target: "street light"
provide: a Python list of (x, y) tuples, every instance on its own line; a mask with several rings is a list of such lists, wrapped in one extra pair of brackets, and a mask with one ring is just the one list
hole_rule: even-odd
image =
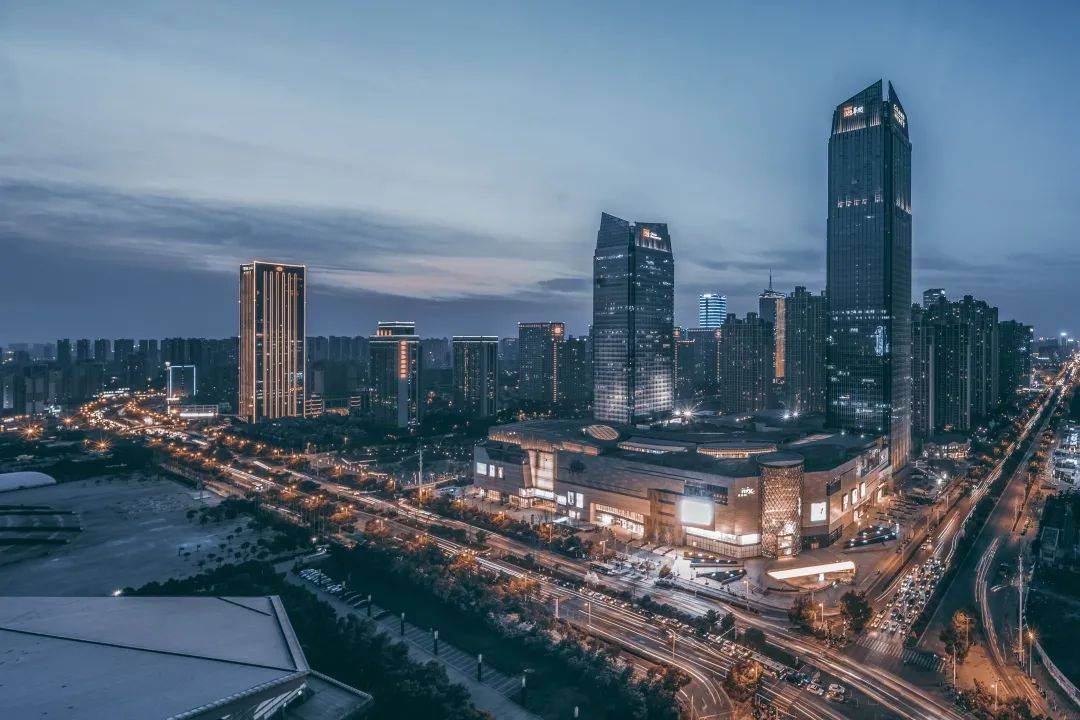
[(1033, 630), (1029, 629), (1027, 634), (1028, 636), (1029, 647), (1028, 652), (1028, 673), (1030, 677), (1032, 674), (1032, 660), (1033, 644), (1035, 639), (1035, 635)]

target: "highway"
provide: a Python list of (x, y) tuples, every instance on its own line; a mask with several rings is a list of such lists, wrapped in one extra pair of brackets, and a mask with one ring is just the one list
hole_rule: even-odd
[[(805, 661), (855, 691), (854, 696), (868, 699), (900, 718), (958, 720), (962, 717), (947, 701), (883, 668), (872, 668), (840, 651), (830, 649), (792, 630), (784, 612), (771, 608), (761, 608), (707, 595), (700, 586), (659, 588), (646, 581), (591, 575), (586, 561), (573, 559), (485, 530), (488, 544), (497, 556), (531, 554), (540, 565), (588, 582), (599, 583), (613, 591), (631, 592), (635, 598), (646, 594), (683, 611), (699, 615), (711, 609), (733, 612), (740, 625), (765, 630), (770, 642)], [(560, 617), (647, 660), (675, 664), (691, 677), (684, 700), (697, 717), (728, 717), (732, 706), (719, 685), (733, 660), (693, 633), (673, 631), (645, 620), (636, 607), (627, 607), (589, 595), (592, 590), (563, 587), (545, 575), (530, 573), (539, 583), (553, 610), (558, 597)], [(265, 467), (296, 479), (312, 481), (329, 497), (363, 509), (367, 515), (384, 517), (392, 510), (412, 525), (440, 525), (474, 532), (482, 529), (406, 505), (376, 498), (330, 479), (311, 476), (261, 459)], [(785, 683), (768, 683), (761, 691), (788, 718), (839, 718), (863, 716), (863, 709), (835, 704)], [(216, 466), (239, 488), (247, 492), (262, 492), (270, 483), (284, 488), (284, 483), (254, 475), (228, 462)], [(103, 413), (101, 427), (123, 434), (145, 433), (154, 424), (122, 422)], [(960, 524), (955, 515), (934, 530), (936, 550), (949, 546)], [(188, 461), (205, 463), (206, 437), (192, 432), (186, 439), (180, 432), (177, 441), (193, 445)], [(519, 566), (498, 559), (484, 558), (484, 563), (510, 575), (525, 573)], [(460, 552), (466, 549), (440, 537), (436, 540), (447, 552)], [(303, 521), (295, 512), (279, 508), (291, 521)]]
[[(1061, 377), (1046, 414), (1034, 416), (1017, 443), (1018, 447), (1031, 440), (986, 522), (980, 530), (968, 555), (961, 561), (961, 565), (930, 623), (924, 636), (936, 635), (956, 609), (974, 605), (978, 608), (987, 648), (996, 676), (983, 683), (988, 686), (997, 683), (1001, 697), (1018, 696), (1030, 701), (1034, 711), (1056, 717), (1067, 717), (1052, 712), (1046, 700), (1016, 662), (1011, 661), (1016, 642), (1016, 591), (1010, 586), (991, 592), (999, 566), (1003, 563), (1010, 568), (1011, 577), (1015, 577), (1019, 557), (1023, 547), (1034, 535), (1021, 536), (1021, 525), (1017, 523), (1017, 510), (1023, 503), (1027, 465), (1036, 445), (1037, 439), (1047, 426), (1062, 395), (1062, 388), (1075, 382), (1075, 364)], [(1002, 471), (1007, 453), (983, 487), (984, 492)], [(1061, 697), (1054, 704), (1058, 707), (1067, 707), (1068, 700)], [(1050, 684), (1045, 687), (1053, 694), (1055, 688)], [(981, 493), (973, 499), (976, 503), (982, 497)]]

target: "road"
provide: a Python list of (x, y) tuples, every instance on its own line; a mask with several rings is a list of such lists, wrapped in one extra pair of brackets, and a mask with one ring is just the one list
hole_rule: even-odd
[[(648, 581), (605, 577), (599, 580), (612, 590), (629, 591), (637, 598), (647, 593), (658, 601), (698, 615), (712, 609), (733, 612), (741, 625), (759, 628), (767, 633), (770, 642), (805, 661), (854, 690), (855, 697), (875, 703), (900, 718), (932, 718), (958, 720), (961, 716), (946, 700), (934, 696), (928, 689), (884, 668), (869, 669), (865, 660), (825, 647), (793, 630), (782, 611), (755, 608), (752, 598), (748, 607), (694, 588), (656, 588)], [(685, 700), (698, 717), (725, 717), (732, 707), (719, 686), (732, 660), (692, 633), (675, 632), (675, 651), (672, 657), (670, 630), (643, 621), (637, 610), (598, 601), (581, 590), (561, 587), (544, 576), (537, 576), (554, 612), (554, 599), (558, 596), (561, 615), (599, 637), (605, 637), (648, 659), (674, 663), (692, 677)], [(480, 529), (420, 510), (374, 498), (331, 479), (315, 477), (260, 459), (261, 463), (291, 477), (315, 482), (323, 494), (374, 513), (384, 513), (391, 508), (413, 522), (430, 523), (476, 531)], [(859, 709), (834, 704), (788, 685), (768, 685), (763, 691), (788, 717), (809, 718), (870, 717), (860, 703)], [(488, 531), (488, 544), (499, 553), (517, 555), (531, 554), (540, 564), (586, 580), (590, 576), (587, 564)], [(224, 463), (216, 466), (244, 491), (258, 491), (275, 482)], [(206, 437), (193, 433), (184, 441), (195, 445), (179, 459), (194, 463), (205, 463)], [(113, 419), (107, 428), (127, 434), (147, 431)], [(936, 530), (940, 545), (946, 542), (958, 524), (946, 522)], [(523, 573), (518, 566), (487, 558), (504, 572)], [(287, 508), (278, 508), (289, 520), (303, 522), (303, 518)], [(450, 551), (454, 544), (440, 538), (438, 542)]]
[[(1002, 697), (1015, 696), (1027, 698), (1038, 713), (1049, 714), (1052, 710), (1038, 689), (1011, 658), (1016, 644), (1016, 589), (1009, 587), (993, 589), (999, 566), (1004, 563), (1015, 577), (1019, 557), (1024, 545), (1033, 538), (1033, 534), (1021, 535), (1022, 523), (1017, 524), (1017, 509), (1021, 507), (1024, 499), (1027, 464), (1036, 446), (1037, 439), (1046, 428), (1061, 397), (1059, 386), (1047, 411), (1036, 426), (1034, 418), (1023, 438), (1030, 441), (985, 524), (980, 530), (968, 555), (960, 561), (960, 566), (929, 624), (924, 637), (935, 636), (955, 610), (975, 605), (978, 609), (987, 641), (987, 648), (996, 676), (986, 682), (987, 687), (997, 682)], [(993, 481), (1002, 470), (1004, 459), (989, 480)], [(1063, 698), (1053, 703), (1058, 707), (1069, 707)], [(1067, 382), (1073, 382), (1074, 369), (1067, 373)], [(1047, 687), (1053, 693), (1053, 685)]]

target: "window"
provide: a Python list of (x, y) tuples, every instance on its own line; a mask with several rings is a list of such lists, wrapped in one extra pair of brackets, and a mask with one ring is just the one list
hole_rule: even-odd
[(827, 520), (827, 502), (816, 502), (810, 504), (810, 518), (811, 522), (817, 522)]
[(487, 464), (482, 462), (476, 462), (476, 473), (482, 475), (487, 475)]
[(848, 509), (848, 496), (845, 494), (841, 496), (841, 509), (843, 513)]
[(488, 468), (488, 476), (491, 477), (495, 477), (496, 475), (496, 466), (494, 465), (489, 465)]

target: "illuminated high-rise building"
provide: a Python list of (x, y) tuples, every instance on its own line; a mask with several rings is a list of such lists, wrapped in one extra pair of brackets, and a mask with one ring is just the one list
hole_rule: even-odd
[(766, 322), (772, 324), (774, 335), (774, 354), (775, 360), (774, 381), (783, 382), (785, 375), (785, 335), (786, 331), (785, 314), (786, 295), (773, 289), (772, 276), (770, 271), (769, 278), (769, 287), (759, 295), (759, 316)]
[(836, 107), (828, 147), (827, 292), (829, 312), (829, 338), (827, 346), (827, 421), (832, 427), (883, 435), (889, 440), (891, 467), (898, 472), (908, 464), (910, 450), (912, 377), (911, 372), (911, 151), (907, 116), (891, 84), (885, 99), (881, 80)]
[(727, 297), (720, 293), (705, 293), (698, 296), (698, 328), (716, 329), (722, 326), (726, 318), (727, 312)]
[(306, 390), (306, 345), (305, 336), (306, 314), (306, 266), (256, 261), (241, 266), (240, 274), (239, 392), (238, 413), (241, 418), (253, 422), (303, 415)]
[(189, 402), (194, 399), (198, 392), (197, 379), (197, 368), (193, 365), (170, 365), (166, 366), (166, 404), (181, 404)]
[(418, 423), (423, 411), (420, 382), (422, 363), (420, 340), (413, 322), (378, 322), (375, 336), (369, 337), (369, 375), (374, 396), (372, 406), (375, 421), (382, 424), (400, 427), (407, 427)]
[(603, 212), (594, 256), (593, 337), (594, 417), (599, 420), (630, 424), (660, 418), (670, 414), (674, 408), (674, 271), (670, 236), (665, 223), (633, 223)]

